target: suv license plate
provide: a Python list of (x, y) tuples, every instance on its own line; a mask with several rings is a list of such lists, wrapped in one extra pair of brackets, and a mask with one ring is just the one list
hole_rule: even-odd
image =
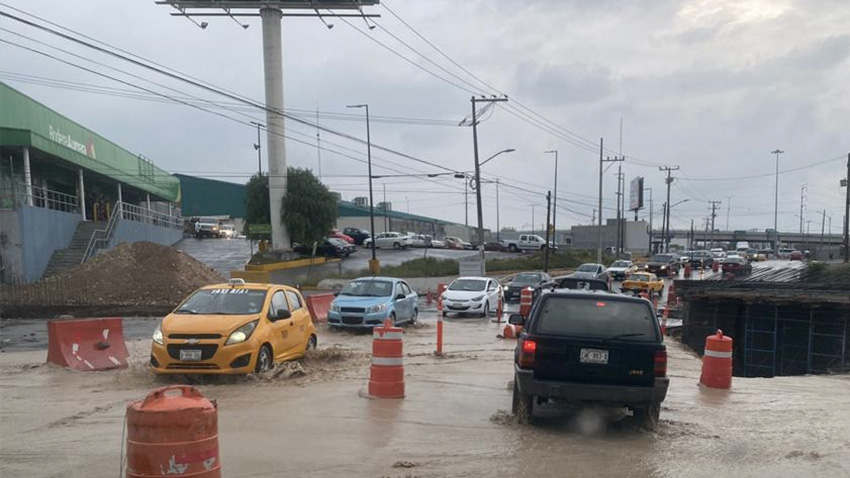
[(183, 349), (185, 350), (180, 350), (179, 355), (181, 361), (200, 361), (202, 356), (202, 351), (197, 349)]
[(592, 349), (586, 349), (582, 348), (580, 351), (580, 362), (584, 363), (601, 364), (608, 364), (608, 350)]

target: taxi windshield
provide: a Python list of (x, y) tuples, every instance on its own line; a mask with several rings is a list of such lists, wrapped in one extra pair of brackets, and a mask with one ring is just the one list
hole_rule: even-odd
[(203, 289), (195, 292), (178, 307), (174, 314), (236, 315), (258, 314), (262, 309), (266, 294), (265, 290), (238, 288), (218, 288), (216, 289)]
[(650, 281), (650, 276), (645, 274), (636, 274), (635, 276), (634, 274), (632, 280), (644, 282), (646, 282)]
[(370, 280), (368, 281), (352, 281), (340, 292), (340, 296), (380, 297), (386, 297), (391, 295), (393, 290), (393, 284), (388, 281), (380, 281)]

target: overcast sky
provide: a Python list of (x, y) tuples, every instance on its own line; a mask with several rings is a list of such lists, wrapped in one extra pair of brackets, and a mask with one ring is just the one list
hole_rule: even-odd
[[(483, 168), (484, 178), (500, 180), (501, 226), (530, 227), (534, 207), (538, 229), (545, 220), (545, 191), (554, 187), (554, 158), (545, 151), (558, 149), (558, 227), (588, 223), (597, 206), (599, 138), (604, 136), (607, 156), (619, 153), (621, 119), (625, 182), (642, 175), (654, 198), (657, 225), (665, 192), (661, 165), (679, 166), (671, 192), (673, 211), (673, 227), (702, 226), (711, 199), (721, 201), (715, 227), (725, 228), (731, 195), (730, 229), (773, 228), (775, 148), (782, 149), (779, 192), (779, 229), (798, 231), (801, 187), (808, 184), (805, 218), (819, 235), (822, 209), (832, 218), (832, 232), (839, 233), (843, 219), (842, 187), (850, 144), (850, 3), (845, 0), (658, 0), (654, 1), (480, 0), (388, 0), (366, 11), (382, 15), (370, 31), (362, 19), (328, 18), (329, 30), (317, 18), (290, 18), (283, 21), (285, 108), (320, 111), (320, 125), (365, 139), (365, 124), (347, 104), (370, 103), (373, 143), (456, 171), (473, 169), (472, 130), (457, 124), (471, 112), (470, 93), (506, 93), (510, 101), (487, 114), (478, 129), (481, 159), (510, 147), (517, 151), (499, 156)], [(196, 97), (229, 104), (213, 110), (232, 119), (156, 97), (117, 82), (0, 42), (0, 79), (131, 151), (144, 154), (165, 170), (243, 183), (256, 168), (256, 130), (244, 123), (265, 117), (262, 112), (96, 52), (3, 17), (0, 38), (41, 50), (139, 86), (175, 96)], [(264, 100), (260, 18), (240, 18), (247, 30), (228, 17), (196, 18), (210, 23), (204, 30), (150, 0), (123, 1), (2, 0), (1, 10), (21, 16), (9, 5), (245, 97)], [(464, 223), (463, 181), (448, 176), (428, 181), (418, 177), (375, 180), (377, 200), (385, 193), (396, 209)], [(348, 199), (367, 194), (366, 165), (336, 151), (365, 160), (365, 145), (322, 132), (321, 162), (324, 182)], [(317, 169), (316, 129), (289, 121), (287, 134), (308, 144), (287, 141), (288, 165)], [(383, 151), (374, 151), (374, 174), (443, 173), (447, 171)], [(604, 173), (604, 216), (615, 215), (616, 165)], [(485, 227), (496, 228), (496, 193), (493, 183), (483, 186)], [(426, 119), (412, 123), (400, 120), (378, 121), (377, 116)], [(470, 192), (469, 222), (475, 224), (474, 196)], [(442, 54), (421, 40), (416, 31), (440, 49)], [(316, 113), (297, 113), (314, 122)], [(67, 51), (61, 53), (30, 38)], [(135, 79), (108, 66), (142, 77)]]

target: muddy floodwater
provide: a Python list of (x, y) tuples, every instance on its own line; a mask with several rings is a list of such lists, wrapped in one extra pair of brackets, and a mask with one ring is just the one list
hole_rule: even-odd
[[(850, 377), (843, 375), (757, 379), (735, 378), (731, 392), (699, 387), (700, 359), (669, 338), (671, 388), (662, 409), (660, 428), (653, 433), (636, 429), (621, 411), (595, 408), (579, 410), (547, 405), (540, 408), (531, 425), (517, 425), (510, 414), (513, 342), (496, 337), (502, 327), (484, 319), (452, 319), (445, 322), (445, 357), (434, 357), (435, 337), (434, 316), (430, 313), (419, 327), (404, 330), (406, 398), (399, 400), (363, 399), (369, 372), (371, 335), (320, 329), (319, 350), (297, 364), (281, 367), (265, 375), (215, 380), (192, 380), (202, 392), (218, 402), (221, 461), (225, 478), (270, 477), (553, 477), (576, 476), (652, 477), (850, 477)], [(0, 477), (93, 477), (120, 476), (126, 403), (142, 398), (153, 388), (180, 381), (156, 379), (147, 369), (150, 341), (130, 340), (131, 366), (124, 370), (83, 374), (44, 364), (46, 349), (6, 349), (0, 356)]]

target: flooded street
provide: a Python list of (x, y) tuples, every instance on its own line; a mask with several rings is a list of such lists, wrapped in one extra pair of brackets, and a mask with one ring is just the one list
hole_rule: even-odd
[[(674, 341), (668, 342), (671, 383), (657, 432), (640, 431), (615, 410), (595, 409), (578, 411), (550, 405), (542, 406), (531, 425), (518, 425), (510, 415), (513, 341), (496, 338), (501, 326), (481, 319), (453, 319), (445, 321), (445, 357), (434, 357), (435, 317), (430, 313), (420, 326), (405, 328), (405, 400), (378, 400), (363, 398), (369, 375), (370, 334), (320, 329), (318, 351), (299, 362), (306, 375), (287, 378), (275, 375), (210, 379), (198, 385), (204, 394), (218, 403), (221, 460), (225, 476), (235, 478), (284, 476), (351, 477), (563, 476), (706, 477), (719, 475), (742, 477), (850, 476), (850, 376), (814, 376), (755, 379), (734, 378), (732, 391), (710, 390), (697, 385), (702, 361)], [(151, 389), (175, 382), (155, 378), (147, 369), (150, 340), (130, 341), (131, 366), (124, 370), (94, 373), (78, 373), (44, 364), (45, 350), (8, 351), (0, 355), (0, 474), (4, 477), (66, 477), (119, 476), (121, 470), (123, 419), (127, 402), (143, 398)]]

